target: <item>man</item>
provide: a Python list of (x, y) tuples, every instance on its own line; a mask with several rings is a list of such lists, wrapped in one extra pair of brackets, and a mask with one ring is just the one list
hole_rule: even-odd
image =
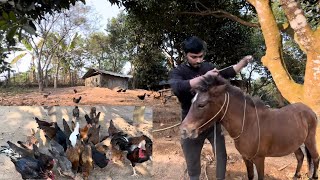
[[(182, 110), (182, 120), (185, 118), (189, 110), (194, 93), (191, 92), (191, 89), (197, 87), (202, 78), (201, 76), (207, 74), (218, 74), (225, 78), (235, 77), (238, 72), (252, 60), (252, 56), (246, 56), (236, 64), (219, 71), (210, 63), (204, 62), (204, 58), (206, 51), (206, 43), (198, 37), (193, 36), (185, 40), (182, 46), (184, 53), (187, 62), (182, 64), (173, 70), (170, 74), (170, 78), (169, 82), (174, 93), (178, 98), (180, 102)], [(221, 124), (217, 123), (215, 127), (209, 129), (200, 134), (196, 139), (182, 139), (181, 144), (186, 161), (188, 173), (190, 180), (198, 180), (201, 173), (201, 168), (200, 155), (205, 139), (208, 139), (214, 150), (214, 139), (216, 135), (216, 150), (215, 154), (216, 160), (216, 179), (225, 179), (226, 164), (227, 158), (225, 144), (225, 140), (221, 128)]]

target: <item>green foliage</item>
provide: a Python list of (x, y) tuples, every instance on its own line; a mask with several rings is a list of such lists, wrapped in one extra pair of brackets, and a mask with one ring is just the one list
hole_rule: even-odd
[(165, 66), (164, 67), (165, 62), (165, 58), (161, 53), (160, 49), (148, 46), (144, 46), (144, 47), (140, 49), (140, 53), (137, 56), (133, 64), (134, 64), (135, 69), (134, 70), (134, 80), (135, 88), (148, 89), (157, 89), (159, 82), (166, 79), (168, 72)]
[[(5, 53), (3, 45), (9, 50), (12, 46), (15, 46), (17, 41), (20, 41), (27, 36), (31, 35), (35, 35), (36, 31), (36, 27), (33, 22), (39, 20), (44, 19), (46, 13), (52, 14), (55, 12), (61, 12), (61, 10), (70, 8), (70, 4), (74, 5), (78, 1), (85, 3), (85, 0), (81, 0), (53, 1), (40, 1), (30, 0), (28, 1), (4, 1), (0, 2), (0, 52), (1, 54)], [(0, 62), (0, 73), (3, 72), (1, 66), (8, 67), (2, 62), (4, 62), (2, 59)]]

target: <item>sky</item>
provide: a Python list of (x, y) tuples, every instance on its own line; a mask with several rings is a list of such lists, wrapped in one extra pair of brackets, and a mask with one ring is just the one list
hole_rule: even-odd
[[(120, 11), (124, 9), (125, 8), (120, 8), (116, 5), (111, 5), (111, 3), (107, 0), (86, 0), (86, 5), (88, 5), (92, 7), (96, 12), (97, 14), (101, 16), (101, 21), (100, 19), (99, 24), (101, 24), (101, 29), (100, 27), (99, 31), (104, 31), (104, 29), (105, 29), (109, 19), (113, 18), (111, 17), (116, 17)], [(14, 71), (19, 72), (24, 72), (28, 70), (30, 66), (30, 61), (31, 57), (32, 56), (28, 55), (27, 56), (15, 65), (12, 66)], [(20, 54), (19, 52), (9, 56), (7, 61), (10, 62), (13, 58), (14, 57)], [(0, 80), (3, 80), (5, 74), (0, 74)]]

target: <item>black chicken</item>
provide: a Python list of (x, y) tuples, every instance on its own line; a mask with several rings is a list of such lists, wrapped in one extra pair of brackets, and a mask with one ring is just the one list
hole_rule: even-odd
[(78, 91), (75, 89), (73, 89), (74, 93), (76, 94)]
[(106, 157), (105, 153), (102, 153), (97, 150), (95, 146), (91, 143), (90, 142), (91, 146), (92, 154), (92, 158), (95, 164), (99, 166), (101, 168), (103, 168), (107, 166), (110, 160)]
[(60, 128), (56, 122), (55, 124), (56, 134), (54, 138), (54, 140), (60, 144), (64, 149), (65, 152), (67, 148), (67, 138), (68, 138)]
[(72, 132), (69, 125), (68, 125), (67, 121), (63, 118), (63, 122), (64, 130), (65, 135), (68, 137), (70, 136)]
[(124, 151), (129, 151), (130, 149), (131, 143), (129, 143), (129, 138), (128, 140), (127, 134), (122, 134), (124, 133), (120, 132), (112, 135), (114, 136), (111, 139), (111, 143), (112, 147), (113, 147), (119, 150)]
[[(54, 179), (54, 175), (49, 167), (45, 165), (45, 162), (40, 161), (42, 160), (35, 159), (31, 157), (23, 157), (25, 158), (14, 159), (12, 158), (11, 160), (14, 164), (17, 171), (21, 174), (23, 180), (24, 179)], [(48, 163), (52, 164), (52, 168), (53, 167), (53, 159)]]
[(127, 89), (122, 89), (121, 93), (122, 92), (126, 92)]
[(143, 94), (145, 95), (140, 95), (136, 96), (141, 100), (144, 100), (146, 95), (146, 93)]
[(81, 96), (78, 98), (73, 97), (75, 98), (73, 98), (73, 102), (78, 104), (80, 101), (82, 97)]
[(8, 144), (11, 149), (22, 157), (34, 157), (34, 151), (29, 149), (22, 148), (18, 146), (10, 141), (7, 141)]
[(85, 118), (87, 123), (88, 124), (92, 125), (93, 121), (87, 114), (85, 114)]
[(123, 89), (119, 89), (115, 92), (122, 92)]
[(74, 118), (77, 119), (79, 118), (79, 110), (78, 106), (75, 106), (75, 107), (72, 112)]

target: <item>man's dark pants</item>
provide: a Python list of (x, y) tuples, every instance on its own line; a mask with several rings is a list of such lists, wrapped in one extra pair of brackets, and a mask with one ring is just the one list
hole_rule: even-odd
[[(212, 146), (212, 150), (214, 151), (214, 143), (215, 145), (214, 138), (214, 126), (206, 131), (200, 134), (197, 138), (193, 139), (181, 139), (181, 144), (186, 161), (187, 165), (188, 174), (190, 178), (190, 180), (199, 180), (199, 179), (201, 172), (201, 159), (200, 161), (201, 152), (205, 139), (208, 139)], [(221, 179), (225, 179), (226, 165), (227, 159), (226, 152), (224, 135), (222, 133), (221, 124), (217, 122), (216, 127), (216, 155), (215, 153), (216, 161), (216, 179), (220, 180)]]

